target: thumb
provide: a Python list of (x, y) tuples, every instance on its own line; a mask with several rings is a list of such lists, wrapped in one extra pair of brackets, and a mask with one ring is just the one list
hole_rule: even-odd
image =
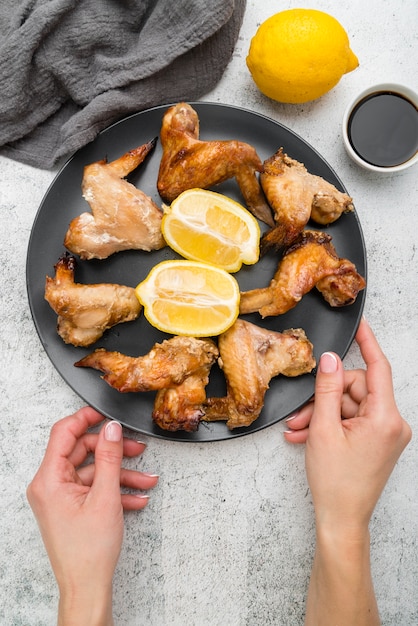
[(121, 466), (123, 455), (123, 446), (122, 427), (120, 423), (116, 421), (111, 421), (106, 423), (100, 432), (95, 451), (95, 470), (92, 488), (96, 495), (102, 493), (110, 494), (115, 490), (120, 494), (120, 478)]
[(315, 386), (314, 409), (311, 421), (310, 427), (318, 428), (322, 426), (326, 428), (335, 423), (340, 423), (341, 419), (341, 409), (344, 380), (344, 373), (341, 359), (334, 352), (326, 352), (321, 355), (317, 373)]

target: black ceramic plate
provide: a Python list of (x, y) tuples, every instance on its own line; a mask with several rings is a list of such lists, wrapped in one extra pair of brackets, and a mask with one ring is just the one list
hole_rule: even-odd
[[(156, 342), (168, 337), (150, 326), (142, 314), (136, 321), (119, 325), (110, 330), (95, 344), (87, 349), (65, 345), (56, 332), (56, 315), (44, 299), (45, 275), (54, 275), (54, 265), (64, 251), (63, 239), (70, 220), (90, 208), (81, 195), (81, 183), (84, 165), (105, 158), (111, 160), (159, 135), (161, 121), (167, 105), (132, 115), (105, 130), (91, 143), (76, 153), (61, 169), (43, 199), (33, 226), (27, 255), (27, 284), (29, 301), (34, 322), (42, 344), (53, 364), (64, 379), (83, 400), (110, 418), (116, 419), (129, 428), (152, 436), (181, 441), (215, 441), (247, 434), (274, 424), (299, 408), (313, 395), (314, 374), (288, 379), (280, 376), (271, 381), (262, 413), (250, 427), (229, 431), (223, 422), (201, 423), (196, 433), (171, 433), (162, 430), (154, 424), (151, 417), (154, 393), (119, 393), (102, 380), (98, 371), (74, 367), (74, 363), (99, 346), (134, 356), (146, 354)], [(336, 174), (313, 148), (293, 132), (272, 120), (244, 109), (218, 104), (200, 102), (192, 104), (200, 117), (200, 139), (237, 139), (253, 144), (262, 160), (270, 156), (281, 146), (292, 157), (304, 163), (309, 171), (326, 179), (342, 191), (346, 191)], [(360, 292), (355, 305), (333, 310), (314, 289), (291, 311), (284, 315), (263, 320), (258, 314), (246, 316), (248, 320), (267, 328), (280, 331), (293, 327), (302, 327), (313, 344), (316, 358), (325, 350), (333, 350), (343, 357), (352, 343), (362, 311), (366, 291)], [(135, 286), (147, 275), (151, 267), (163, 260), (176, 257), (175, 253), (167, 249), (149, 253), (134, 251), (118, 253), (103, 261), (79, 261), (76, 272), (76, 281), (82, 283), (111, 282)], [(366, 254), (361, 228), (355, 212), (344, 215), (328, 229), (338, 254), (353, 261), (362, 275), (366, 274)], [(242, 290), (268, 285), (277, 267), (277, 257), (269, 254), (253, 267), (243, 267), (236, 276)], [(151, 156), (128, 179), (161, 204), (156, 185), (161, 149), (159, 143)], [(214, 366), (207, 391), (208, 396), (224, 395), (225, 385), (222, 373)], [(218, 186), (217, 190), (243, 202), (235, 179)]]

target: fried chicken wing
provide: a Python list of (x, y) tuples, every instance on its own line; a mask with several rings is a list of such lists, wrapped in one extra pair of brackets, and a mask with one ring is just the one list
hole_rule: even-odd
[(312, 371), (316, 364), (313, 355), (313, 347), (302, 329), (290, 329), (280, 333), (261, 328), (251, 323), (238, 319), (233, 326), (219, 337), (220, 363), (225, 375), (227, 384), (227, 396), (220, 398), (208, 398), (205, 404), (205, 415), (203, 419), (207, 421), (226, 420), (227, 427), (231, 429), (250, 425), (260, 414), (264, 404), (264, 399), (271, 379), (279, 374), (289, 377), (295, 377)]
[(157, 184), (160, 195), (167, 202), (171, 202), (182, 192), (191, 188), (207, 188), (235, 177), (248, 208), (255, 216), (271, 226), (274, 225), (270, 209), (263, 195), (257, 176), (263, 165), (255, 149), (247, 143), (233, 140), (217, 141), (199, 141), (199, 120), (196, 112), (188, 103), (180, 103), (168, 109), (163, 118), (160, 136), (163, 149)]
[(84, 169), (82, 184), (82, 192), (92, 211), (83, 213), (71, 221), (63, 243), (67, 249), (85, 259), (104, 259), (115, 253), (123, 250), (136, 249), (149, 251), (162, 248), (165, 244), (161, 231), (162, 212), (151, 198), (124, 178), (140, 164), (155, 146), (156, 139), (128, 152), (116, 160), (109, 163), (103, 160), (87, 165)]
[(264, 162), (260, 178), (261, 184), (267, 199), (274, 212), (275, 227), (262, 237), (261, 248), (263, 252), (272, 247), (288, 246), (294, 241), (310, 219), (321, 225), (327, 225), (337, 220), (343, 212), (353, 211), (353, 205), (351, 197), (337, 190), (335, 186), (320, 177), (309, 173), (303, 164), (289, 157), (281, 148), (271, 157)]
[(66, 254), (61, 257), (55, 266), (55, 278), (46, 277), (45, 292), (45, 298), (58, 316), (57, 325), (57, 332), (64, 341), (75, 346), (88, 346), (98, 340), (106, 330), (117, 324), (136, 319), (140, 313), (142, 308), (136, 296), (133, 288), (121, 285), (104, 283), (98, 284), (82, 284), (73, 282), (76, 262), (73, 256)]
[(172, 432), (182, 430), (189, 432), (197, 431), (200, 421), (204, 416), (203, 404), (206, 400), (206, 389), (209, 379), (209, 374), (212, 363), (207, 363), (185, 378), (184, 382), (158, 391), (155, 399), (152, 417), (155, 423), (161, 428)]
[(219, 354), (213, 340), (179, 336), (175, 336), (160, 343), (155, 344), (148, 354), (137, 357), (128, 356), (118, 352), (98, 349), (74, 364), (78, 367), (90, 367), (104, 372), (103, 379), (111, 386), (121, 392), (133, 392), (158, 390), (182, 383), (184, 379), (204, 365), (213, 363)]
[(213, 340), (176, 336), (154, 346), (148, 354), (138, 357), (130, 357), (117, 352), (110, 352), (100, 348), (74, 364), (78, 367), (90, 367), (104, 372), (103, 379), (111, 386), (121, 392), (133, 392), (158, 390), (154, 404), (153, 419), (163, 429), (171, 431), (183, 430), (191, 432), (195, 431), (203, 414), (202, 404), (206, 397), (205, 388), (208, 382), (209, 372), (219, 353)]
[(258, 311), (262, 317), (273, 316), (282, 314), (294, 307), (300, 301), (303, 296), (316, 286), (330, 305), (336, 307), (352, 304), (361, 290), (365, 287), (366, 281), (357, 271), (355, 266), (351, 261), (338, 257), (329, 235), (321, 232), (305, 230), (286, 251), (279, 264), (275, 275), (268, 287), (256, 289), (241, 293), (240, 307), (240, 314), (252, 313)]

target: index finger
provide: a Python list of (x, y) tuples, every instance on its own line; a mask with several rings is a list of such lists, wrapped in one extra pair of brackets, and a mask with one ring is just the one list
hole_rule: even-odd
[(104, 420), (105, 417), (91, 407), (83, 407), (71, 415), (61, 419), (53, 425), (45, 454), (44, 461), (49, 462), (54, 459), (61, 458), (67, 458), (73, 451), (80, 437), (86, 432), (88, 428)]
[(392, 372), (390, 364), (387, 358), (383, 352), (372, 330), (366, 320), (362, 317), (356, 336), (356, 340), (359, 346), (362, 356), (367, 367), (366, 376), (366, 382), (369, 393), (378, 394), (384, 403), (388, 401), (394, 402), (393, 389)]

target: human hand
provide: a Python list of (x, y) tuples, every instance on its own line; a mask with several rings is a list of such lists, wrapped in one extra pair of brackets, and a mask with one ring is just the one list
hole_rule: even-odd
[(390, 366), (367, 322), (362, 319), (356, 336), (367, 370), (344, 371), (341, 360), (337, 355), (326, 353), (321, 357), (317, 375), (314, 400), (288, 421), (290, 430), (285, 433), (286, 440), (293, 443), (306, 443), (306, 470), (314, 504), (317, 526), (337, 530), (340, 534), (344, 531), (365, 532), (377, 501), (401, 453), (411, 439), (411, 429), (401, 416), (395, 402)]
[[(53, 426), (44, 458), (34, 478), (27, 489), (27, 496), (40, 528), (42, 536), (60, 591), (59, 624), (76, 625), (112, 624), (111, 605), (112, 579), (119, 556), (123, 537), (123, 510), (142, 510), (148, 502), (148, 495), (129, 493), (121, 494), (121, 486), (142, 490), (153, 488), (157, 483), (159, 476), (121, 468), (122, 456), (135, 457), (144, 451), (146, 444), (122, 437), (122, 428), (118, 422), (108, 422), (98, 434), (86, 432), (88, 428), (104, 420), (103, 416), (90, 407), (84, 407), (74, 414), (59, 421)], [(94, 463), (84, 464), (90, 452), (94, 454)]]

